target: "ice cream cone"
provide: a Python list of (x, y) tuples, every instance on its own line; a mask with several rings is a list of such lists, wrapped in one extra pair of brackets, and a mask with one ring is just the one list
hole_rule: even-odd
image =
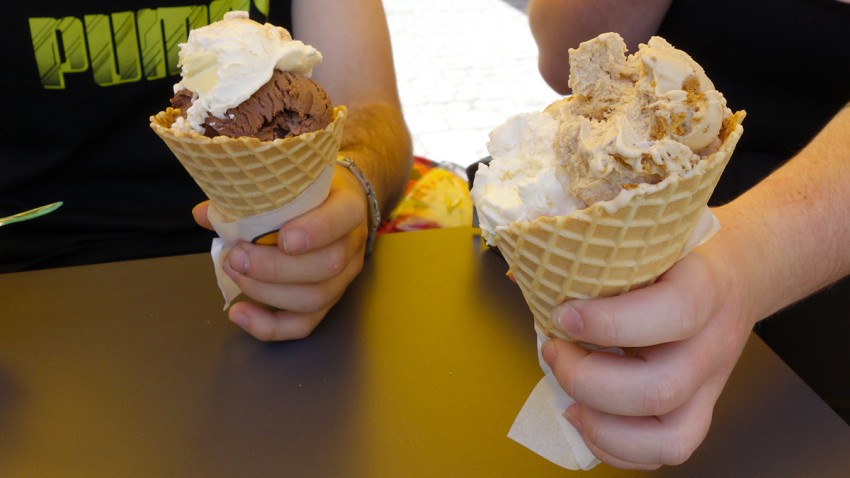
[(150, 118), (151, 127), (170, 149), (219, 211), (229, 222), (274, 210), (290, 202), (315, 181), (326, 167), (333, 164), (337, 156), (347, 109), (343, 106), (337, 106), (334, 110), (334, 119), (325, 129), (287, 138), (281, 138), (266, 142), (248, 137), (233, 138), (222, 136), (210, 138), (194, 132), (182, 132), (171, 129), (171, 125), (179, 117), (180, 111), (170, 108)]
[(561, 217), (540, 217), (531, 221), (517, 221), (496, 230), (493, 240), (506, 259), (534, 316), (537, 328), (546, 335), (568, 339), (552, 322), (551, 315), (554, 308), (567, 300), (612, 296), (652, 283), (678, 260), (702, 213), (743, 131), (740, 125), (745, 112), (737, 112), (726, 125), (721, 136), (723, 142), (719, 151), (703, 159), (687, 177), (671, 176), (657, 185), (645, 185), (636, 187), (631, 198), (620, 206), (615, 200), (598, 203)]

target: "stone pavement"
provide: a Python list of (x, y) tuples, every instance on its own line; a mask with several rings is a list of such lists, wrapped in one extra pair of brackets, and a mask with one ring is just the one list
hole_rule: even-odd
[(541, 109), (560, 97), (542, 81), (537, 66), (537, 49), (528, 26), (524, 0), (383, 0), (388, 20), (403, 110), (414, 140), (414, 154), (436, 161), (468, 165), (488, 155), (486, 148), (489, 132), (514, 114)]

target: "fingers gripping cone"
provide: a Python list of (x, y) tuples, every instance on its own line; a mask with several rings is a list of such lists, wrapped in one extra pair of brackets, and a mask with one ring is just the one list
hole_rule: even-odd
[(678, 260), (702, 213), (743, 131), (740, 125), (745, 112), (737, 112), (725, 126), (721, 138), (723, 142), (719, 151), (704, 159), (695, 168), (695, 173), (686, 177), (670, 177), (653, 187), (638, 188), (624, 206), (612, 211), (603, 203), (597, 203), (566, 216), (537, 218), (531, 221), (518, 221), (497, 230), (493, 241), (506, 259), (534, 316), (537, 328), (546, 335), (568, 339), (552, 322), (551, 314), (555, 307), (567, 300), (612, 296), (646, 285), (654, 281)]
[(210, 138), (194, 132), (180, 132), (170, 128), (181, 112), (170, 108), (151, 117), (151, 127), (166, 144), (210, 200), (209, 220), (219, 237), (213, 241), (211, 252), (217, 279), (227, 307), (242, 293), (236, 283), (223, 271), (223, 259), (238, 241), (252, 241), (263, 244), (277, 244), (276, 231), (287, 221), (321, 204), (328, 196), (347, 111), (344, 105), (334, 108), (334, 119), (325, 129), (265, 142), (249, 137), (232, 138), (221, 136)]
[(337, 156), (344, 123), (347, 113), (345, 106), (339, 106), (334, 109), (334, 119), (325, 129), (287, 138), (281, 138), (266, 142), (247, 137), (233, 138), (222, 136), (209, 138), (194, 132), (181, 132), (170, 128), (180, 113), (178, 109), (169, 108), (150, 118), (150, 126), (166, 144), (226, 220), (233, 221), (274, 210), (292, 201), (316, 180), (326, 167), (333, 164)]

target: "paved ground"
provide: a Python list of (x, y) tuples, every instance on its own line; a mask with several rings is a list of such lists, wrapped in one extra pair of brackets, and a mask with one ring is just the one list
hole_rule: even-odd
[(540, 77), (537, 67), (537, 49), (528, 26), (524, 0), (384, 0), (393, 46), (400, 93), (406, 119), (414, 139), (414, 153), (432, 160), (452, 162), (465, 166), (487, 155), (486, 144), (489, 132), (513, 114), (541, 109), (559, 97)]

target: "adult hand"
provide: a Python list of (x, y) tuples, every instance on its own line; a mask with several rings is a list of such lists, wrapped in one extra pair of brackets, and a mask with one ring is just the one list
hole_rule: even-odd
[(591, 451), (604, 462), (619, 468), (649, 469), (684, 463), (703, 440), (709, 428), (713, 407), (742, 351), (756, 318), (748, 294), (747, 281), (755, 278), (741, 273), (733, 246), (736, 228), (731, 227), (732, 218), (723, 218), (724, 228), (713, 239), (678, 262), (653, 285), (612, 298), (568, 302), (555, 310), (555, 317), (562, 330), (578, 341), (625, 348), (625, 357), (603, 352), (590, 352), (575, 343), (554, 339), (544, 343), (542, 354), (562, 387), (577, 402), (564, 415), (580, 432)]
[(656, 284), (612, 298), (570, 302), (555, 311), (564, 332), (583, 342), (626, 347), (626, 357), (590, 352), (560, 339), (544, 343), (543, 354), (565, 391), (579, 403), (565, 412), (568, 419), (580, 429), (591, 450), (602, 460), (617, 467), (650, 469), (685, 461), (702, 441), (710, 424), (712, 409), (756, 321), (850, 274), (850, 170), (842, 165), (850, 155), (850, 108), (844, 108), (803, 150), (768, 177), (730, 203), (713, 210), (722, 225), (717, 235), (678, 262)]
[[(276, 247), (242, 242), (233, 247), (223, 262), (223, 270), (239, 287), (246, 296), (273, 309), (248, 301), (236, 302), (228, 311), (229, 319), (258, 339), (268, 341), (299, 339), (309, 335), (343, 294), (349, 285), (362, 269), (366, 242), (368, 236), (366, 199), (361, 185), (351, 172), (337, 166), (328, 198), (317, 208), (284, 224), (279, 233)], [(204, 227), (211, 227), (207, 217), (208, 202), (195, 207), (193, 213), (197, 222)]]

